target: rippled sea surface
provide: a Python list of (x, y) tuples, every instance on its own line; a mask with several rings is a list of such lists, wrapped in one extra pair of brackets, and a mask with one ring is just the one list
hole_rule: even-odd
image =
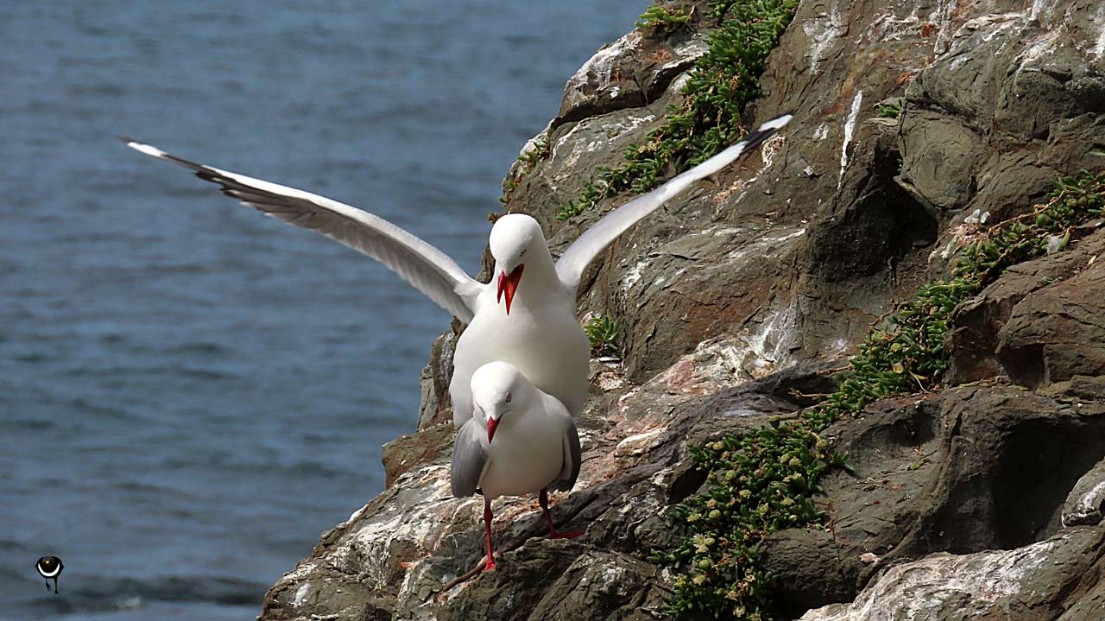
[[(0, 3), (0, 619), (211, 620), (254, 618), (266, 587), (308, 553), (321, 532), (344, 519), (383, 488), (379, 445), (415, 427), (419, 375), (433, 338), (448, 327), (449, 316), (377, 264), (324, 238), (290, 227), (238, 205), (185, 171), (125, 149), (113, 136), (124, 133), (205, 163), (310, 190), (371, 210), (439, 246), (475, 272), (503, 175), (523, 144), (556, 113), (565, 81), (595, 50), (631, 28), (645, 1), (585, 0), (567, 3), (414, 0), (295, 2), (193, 0), (175, 3), (75, 1)], [(32, 566), (43, 555), (64, 559), (59, 595), (48, 592)]]

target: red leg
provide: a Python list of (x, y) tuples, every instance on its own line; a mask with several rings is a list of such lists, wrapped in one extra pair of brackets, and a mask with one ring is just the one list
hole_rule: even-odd
[(584, 531), (575, 531), (567, 533), (560, 533), (556, 530), (548, 505), (548, 500), (547, 489), (543, 488), (540, 492), (539, 497), (539, 502), (547, 521), (550, 532), (549, 538), (554, 539), (562, 539), (574, 538), (582, 535)]
[(485, 497), (485, 502), (484, 517), (486, 537), (487, 547), (488, 551), (486, 564), (484, 570), (492, 570), (496, 568), (493, 552), (491, 533), (492, 513), (490, 500)]
[(539, 502), (547, 521), (550, 532), (550, 538), (555, 539), (560, 537), (556, 529), (548, 507), (548, 502), (547, 489), (543, 488), (540, 492), (539, 497)]

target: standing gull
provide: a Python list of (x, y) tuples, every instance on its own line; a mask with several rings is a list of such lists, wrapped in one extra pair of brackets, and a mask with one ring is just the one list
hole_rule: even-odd
[(580, 441), (571, 414), (559, 400), (535, 388), (514, 365), (504, 362), (491, 362), (480, 367), (471, 376), (472, 417), (460, 428), (454, 444), (451, 474), (451, 488), (455, 497), (468, 497), (479, 491), (484, 496), (484, 520), (488, 553), (484, 569), (495, 569), (491, 530), (491, 500), (504, 495), (517, 496), (538, 493), (540, 505), (549, 526), (551, 538), (566, 537), (557, 531), (548, 508), (548, 489), (570, 491), (578, 477), (581, 460)]
[(495, 261), (492, 283), (483, 284), (468, 276), (450, 257), (426, 242), (382, 218), (322, 196), (189, 161), (128, 138), (121, 139), (134, 150), (191, 169), (199, 178), (219, 184), (223, 193), (263, 213), (300, 227), (317, 231), (379, 261), (468, 326), (457, 342), (450, 393), (454, 408), (453, 423), (461, 427), (472, 415), (471, 379), (476, 369), (497, 359), (510, 362), (539, 389), (559, 399), (573, 415), (580, 414), (586, 401), (589, 343), (576, 317), (576, 291), (586, 266), (619, 235), (697, 181), (720, 170), (788, 124), (792, 115), (784, 115), (762, 125), (743, 140), (660, 186), (614, 210), (586, 231), (554, 262), (538, 222), (525, 214), (510, 214), (496, 220), (488, 242)]

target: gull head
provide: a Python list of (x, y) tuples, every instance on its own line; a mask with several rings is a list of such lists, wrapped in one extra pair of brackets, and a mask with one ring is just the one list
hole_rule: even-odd
[(497, 303), (501, 303), (505, 300), (507, 314), (509, 315), (513, 299), (518, 288), (527, 261), (542, 254), (549, 255), (547, 243), (537, 221), (528, 215), (520, 214), (508, 214), (498, 219), (492, 229), (489, 240), (490, 251), (496, 262), (497, 293), (496, 298)]
[(476, 417), (486, 422), (489, 444), (493, 439), (496, 429), (503, 417), (522, 409), (527, 405), (534, 390), (533, 386), (514, 365), (500, 360), (482, 365), (471, 377), (471, 391)]

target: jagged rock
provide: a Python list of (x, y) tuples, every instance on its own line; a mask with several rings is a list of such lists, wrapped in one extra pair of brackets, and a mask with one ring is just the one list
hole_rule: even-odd
[(1067, 527), (1081, 525), (1098, 525), (1102, 520), (1102, 511), (1105, 507), (1105, 459), (1081, 477), (1069, 493), (1062, 512), (1062, 524)]
[(419, 416), (417, 429), (422, 430), (440, 424), (451, 423), (452, 419), (451, 399), (448, 390), (452, 372), (452, 364), (456, 343), (463, 328), (459, 321), (454, 319), (452, 330), (438, 337), (433, 343), (431, 349), (430, 360), (420, 376), (421, 395)]
[(1018, 383), (1033, 388), (1049, 383), (1070, 380), (1074, 375), (1093, 376), (1105, 374), (1105, 300), (1101, 294), (1105, 289), (1105, 262), (1095, 263), (1069, 279), (1045, 287), (1029, 294), (1012, 309), (1009, 320), (998, 334), (997, 356), (1010, 377)]
[[(1068, 279), (1084, 270), (1094, 257), (1105, 255), (1105, 231), (1098, 231), (1082, 239), (1073, 239), (1070, 250), (1013, 266), (977, 296), (966, 301), (956, 310), (952, 329), (946, 341), (950, 365), (945, 381), (949, 386), (1005, 375), (1003, 363), (998, 360), (999, 333), (1009, 320), (1014, 308), (1027, 296), (1048, 286)], [(1016, 367), (1020, 363), (1014, 351), (1005, 351), (1006, 364)]]
[(897, 555), (926, 553), (938, 550), (962, 553), (994, 548), (1009, 549), (1032, 543), (1052, 534), (1059, 528), (1062, 502), (1077, 480), (1105, 455), (1105, 402), (1088, 402), (1079, 407), (1010, 387), (956, 389), (945, 393), (941, 424), (944, 430), (941, 442), (942, 462), (919, 519), (896, 549)]
[(386, 476), (385, 487), (389, 489), (401, 475), (416, 467), (445, 458), (451, 454), (451, 445), (455, 432), (451, 421), (427, 428), (420, 429), (417, 433), (403, 435), (383, 445), (382, 457)]
[(847, 455), (855, 473), (837, 472), (823, 481), (830, 531), (820, 534), (796, 528), (775, 533), (766, 542), (766, 565), (776, 577), (778, 611), (783, 618), (799, 617), (806, 609), (849, 600), (874, 574), (901, 558), (913, 558), (941, 550), (964, 554), (991, 549), (1016, 549), (1057, 533), (1067, 491), (1105, 452), (1105, 401), (1087, 402), (1078, 407), (1006, 386), (952, 389), (938, 395), (885, 401), (871, 405), (860, 418), (836, 424), (826, 432)]
[[(1070, 530), (1044, 541), (1012, 550), (990, 551), (961, 555), (941, 553), (889, 568), (850, 605), (837, 604), (806, 612), (800, 621), (904, 621), (916, 619), (1001, 619), (1005, 621), (1033, 621), (1056, 618), (1069, 607), (1068, 592), (1078, 587), (1088, 572), (1105, 559), (1105, 531), (1094, 529)], [(1069, 618), (1086, 620), (1101, 618), (1102, 607), (1085, 609), (1087, 615)]]
[(951, 210), (963, 208), (974, 194), (976, 181), (973, 174), (985, 154), (983, 140), (968, 126), (954, 117), (926, 110), (921, 107), (921, 99), (925, 93), (920, 90), (918, 79), (907, 91), (908, 105), (918, 107), (905, 115), (902, 124), (902, 150), (904, 157), (902, 168), (903, 186), (907, 188), (925, 204), (943, 210)]
[[(1059, 11), (1056, 2), (1034, 2), (1027, 10), (1021, 2), (992, 2), (983, 12), (957, 10), (941, 35), (950, 48), (917, 76), (906, 91), (906, 112), (903, 116), (901, 140), (904, 159), (901, 177), (923, 200), (941, 209), (980, 208), (1002, 219), (1021, 210), (1045, 193), (1058, 171), (1095, 166), (1090, 150), (1103, 137), (1101, 124), (1091, 118), (1075, 119), (1087, 113), (1100, 114), (1103, 109), (1100, 86), (1105, 57), (1096, 47), (1099, 37), (1097, 6), (1092, 0), (1064, 3), (1069, 10)], [(1048, 145), (1061, 137), (1066, 146), (1060, 155)], [(1071, 135), (1067, 129), (1072, 123), (1081, 127), (1081, 135)]]
[[(670, 549), (682, 539), (669, 510), (703, 485), (685, 447), (795, 414), (832, 388), (824, 370), (853, 350), (870, 325), (929, 278), (945, 274), (956, 250), (989, 224), (1024, 212), (1044, 197), (1054, 176), (1100, 166), (1100, 145), (1105, 144), (1105, 43), (1099, 28), (1105, 14), (1096, 0), (991, 0), (975, 3), (859, 0), (846, 3), (803, 2), (761, 77), (762, 97), (748, 110), (748, 122), (792, 110), (796, 119), (757, 154), (683, 194), (622, 236), (588, 271), (580, 292), (581, 311), (623, 318), (623, 364), (593, 364), (592, 400), (578, 424), (586, 454), (576, 490), (554, 500), (553, 513), (564, 528), (587, 528), (580, 539), (550, 542), (533, 499), (496, 500), (496, 536), (503, 568), (441, 593), (443, 585), (478, 562), (483, 554), (480, 500), (448, 497), (447, 463), (451, 434), (447, 393), (452, 336), (437, 343), (425, 375), (420, 433), (391, 443), (386, 452), (389, 489), (335, 529), (266, 595), (262, 619), (455, 619), (494, 615), (503, 619), (660, 618), (673, 576), (648, 560), (651, 549)], [(810, 618), (973, 618), (1103, 618), (1103, 525), (1063, 530), (1064, 499), (1105, 455), (1105, 386), (1099, 300), (1105, 298), (1100, 265), (1089, 261), (1105, 251), (1105, 237), (1089, 228), (1075, 236), (1070, 249), (1011, 270), (958, 311), (948, 344), (953, 364), (948, 383), (988, 382), (881, 402), (827, 430), (857, 473), (834, 472), (822, 481), (828, 527), (774, 532), (764, 546), (764, 560), (775, 575), (775, 612), (782, 618), (834, 603)], [(668, 105), (680, 103), (686, 68), (710, 23), (664, 40), (632, 34), (599, 55), (571, 81), (560, 115), (543, 133), (549, 154), (518, 180), (507, 207), (538, 217), (557, 252), (628, 195), (615, 197), (564, 223), (554, 216), (604, 166), (617, 166), (625, 149), (658, 126)], [(900, 119), (876, 118), (874, 103), (904, 96)], [(1028, 388), (1006, 385), (1004, 373)]]
[(442, 612), (440, 619), (461, 621), (479, 618), (524, 618), (568, 621), (578, 619), (654, 619), (662, 615), (665, 592), (655, 586), (656, 568), (629, 555), (615, 552), (590, 551), (582, 553), (562, 545), (544, 545), (525, 557), (512, 551), (505, 556), (504, 570), (472, 586), (459, 604)]
[(670, 37), (660, 38), (634, 30), (617, 41), (601, 49), (568, 80), (559, 113), (552, 126), (607, 114), (621, 109), (642, 107), (662, 96), (674, 78), (687, 70), (706, 50), (706, 31), (698, 30), (691, 31), (681, 30)]

